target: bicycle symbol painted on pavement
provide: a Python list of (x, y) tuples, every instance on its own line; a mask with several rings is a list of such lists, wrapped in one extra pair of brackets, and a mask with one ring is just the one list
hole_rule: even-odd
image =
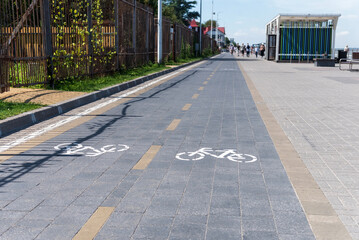
[(73, 155), (75, 154), (93, 157), (101, 155), (105, 153), (109, 153), (120, 152), (125, 151), (129, 149), (129, 146), (123, 144), (111, 145), (106, 145), (99, 149), (94, 148), (90, 146), (83, 146), (82, 144), (74, 143), (63, 143), (53, 147), (57, 150), (61, 150), (63, 154), (68, 155)]
[[(200, 148), (199, 150), (192, 152), (182, 152), (177, 154), (176, 157), (178, 160), (187, 161), (195, 161), (202, 160), (205, 156), (209, 156), (221, 159), (227, 158), (228, 160), (239, 163), (251, 163), (257, 161), (257, 158), (254, 156), (249, 154), (237, 153), (236, 150), (232, 149), (218, 150), (214, 150), (211, 148)], [(219, 155), (213, 153), (220, 153)]]

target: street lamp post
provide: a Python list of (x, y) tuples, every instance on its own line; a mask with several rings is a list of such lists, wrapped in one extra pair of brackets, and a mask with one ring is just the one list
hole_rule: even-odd
[(216, 40), (218, 46), (218, 25), (219, 27), (218, 20), (219, 12), (217, 12), (217, 16), (216, 29)]
[(202, 53), (202, 0), (200, 0), (200, 41), (199, 39), (200, 43), (199, 42), (200, 49), (200, 56)]
[(162, 0), (158, 0), (158, 30), (157, 53), (157, 61), (159, 64), (162, 63)]
[(214, 14), (213, 9), (213, 0), (212, 1), (212, 5), (211, 20), (211, 36), (210, 34), (211, 42), (211, 52), (213, 49), (213, 43), (212, 38), (213, 38), (212, 34), (213, 36), (213, 12)]

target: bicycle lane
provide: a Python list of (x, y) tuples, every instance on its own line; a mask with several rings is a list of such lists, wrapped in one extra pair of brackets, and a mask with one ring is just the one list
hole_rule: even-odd
[[(56, 129), (48, 134), (50, 136), (41, 136), (28, 143), (17, 146), (15, 151), (22, 152), (1, 164), (0, 176), (1, 192), (0, 233), (2, 238), (33, 238), (40, 234), (39, 238), (54, 239), (69, 239), (75, 234), (103, 200), (122, 182), (121, 188), (127, 184), (134, 183), (139, 175), (136, 171), (130, 172), (133, 166), (148, 148), (148, 143), (158, 135), (175, 113), (171, 113), (172, 107), (170, 103), (175, 103), (176, 99), (164, 101), (157, 96), (185, 81), (198, 71), (187, 69), (188, 71), (149, 91), (144, 95), (132, 94), (119, 101), (122, 105), (118, 108), (113, 109), (102, 114), (101, 111), (89, 113), (77, 121), (69, 123), (62, 129)], [(56, 150), (69, 144), (73, 144), (78, 151), (81, 144), (83, 147), (82, 151), (69, 152)], [(124, 138), (131, 148), (127, 151), (123, 150), (121, 142)], [(13, 155), (13, 149), (1, 154), (5, 159)], [(117, 196), (106, 200), (111, 202), (119, 200)], [(129, 113), (137, 103), (136, 113)], [(93, 156), (102, 150), (106, 153), (99, 156)], [(104, 109), (112, 109), (115, 104), (111, 104)], [(141, 106), (145, 101), (149, 102), (145, 107)], [(121, 163), (114, 164), (121, 157)], [(121, 194), (126, 194), (126, 190), (121, 190)], [(43, 143), (44, 139), (52, 139)], [(126, 151), (126, 156), (120, 156)], [(211, 65), (210, 61), (204, 65)], [(119, 122), (121, 122), (119, 126), (114, 126)], [(29, 222), (35, 223), (33, 227)], [(165, 112), (169, 116), (164, 116)]]
[[(7, 161), (3, 165), (9, 172), (1, 172), (2, 179), (16, 170), (18, 175), (4, 181), (1, 190), (7, 198), (1, 198), (2, 237), (26, 235), (38, 239), (68, 239), (95, 236), (99, 239), (167, 239), (239, 239), (287, 239), (294, 238), (313, 239), (312, 234), (303, 212), (241, 74), (235, 61), (227, 56), (210, 61), (136, 97), (127, 102), (28, 151)], [(105, 149), (103, 154), (91, 156), (55, 151), (54, 147), (64, 143), (78, 143), (97, 150)], [(184, 161), (175, 157), (179, 153), (195, 152), (205, 146), (211, 154), (198, 161)], [(244, 156), (232, 154), (241, 153), (255, 156), (257, 160), (250, 163), (230, 161), (227, 156), (215, 158), (229, 148), (233, 159), (241, 160)], [(124, 151), (123, 145), (130, 147)], [(31, 170), (22, 173), (21, 169)]]

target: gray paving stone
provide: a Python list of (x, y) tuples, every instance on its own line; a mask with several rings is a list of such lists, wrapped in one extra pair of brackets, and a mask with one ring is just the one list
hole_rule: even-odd
[(236, 240), (241, 239), (241, 237), (240, 228), (236, 229), (217, 228), (208, 228), (207, 231), (206, 236), (206, 240), (216, 240), (221, 239), (232, 240)]
[(34, 239), (39, 240), (45, 240), (52, 239), (56, 240), (71, 239), (73, 238), (78, 230), (76, 227), (70, 224), (68, 225), (53, 225), (53, 224), (49, 226), (43, 231)]
[(26, 215), (25, 218), (26, 219), (30, 222), (31, 222), (37, 219), (42, 220), (53, 220), (63, 212), (66, 208), (67, 207), (48, 206), (38, 206)]
[(188, 215), (192, 214), (197, 215), (203, 215), (208, 214), (210, 203), (210, 193), (203, 193), (199, 195), (195, 194), (189, 195), (185, 195), (182, 200), (178, 210), (178, 214), (183, 215)]
[(238, 196), (213, 196), (212, 198), (210, 210), (210, 214), (217, 215), (219, 215), (240, 216), (241, 214), (240, 205), (240, 201)]
[(176, 221), (171, 231), (169, 239), (193, 239), (191, 240), (199, 239), (203, 239), (205, 235), (206, 228), (206, 224), (182, 223), (177, 224)]
[(272, 216), (243, 216), (242, 219), (243, 233), (245, 234), (248, 232), (255, 232), (262, 231), (271, 232), (275, 232), (276, 230), (274, 221)]
[(315, 237), (311, 234), (301, 234), (289, 235), (279, 234), (279, 239), (284, 240), (315, 240)]
[(139, 225), (134, 234), (132, 237), (132, 239), (155, 239), (153, 240), (162, 239), (168, 239), (168, 238), (170, 231), (170, 223), (166, 224), (158, 225)]
[(182, 195), (166, 195), (168, 196), (160, 195), (155, 195), (152, 200), (151, 204), (148, 208), (146, 212), (146, 214), (155, 216), (159, 215), (166, 216), (174, 216), (176, 213), (179, 206)]
[(276, 224), (278, 231), (279, 234), (285, 234), (292, 235), (303, 234), (310, 235), (312, 232), (310, 228), (307, 220), (304, 214), (298, 214), (298, 212), (279, 211), (275, 211), (274, 216)]
[(134, 191), (130, 191), (120, 203), (118, 207), (117, 206), (116, 211), (125, 212), (140, 213), (144, 213), (148, 207), (151, 203), (152, 198), (154, 194), (154, 193), (150, 191), (151, 192), (139, 191), (141, 192)]
[(243, 235), (243, 239), (246, 240), (257, 240), (261, 239), (272, 240), (279, 240), (279, 238), (275, 231), (245, 231)]
[(210, 215), (208, 222), (208, 228), (214, 228), (231, 229), (235, 229), (239, 232), (240, 232), (241, 224), (241, 219), (239, 216), (221, 215), (217, 214), (219, 215)]
[(134, 232), (134, 231), (133, 227), (127, 228), (122, 228), (118, 226), (114, 226), (110, 227), (106, 225), (103, 226), (103, 227), (94, 239), (97, 240), (102, 240), (104, 239), (109, 240), (113, 240), (124, 239), (122, 240), (130, 239)]
[(141, 213), (135, 213), (121, 212), (115, 211), (111, 214), (110, 218), (107, 221), (105, 225), (108, 227), (113, 228), (117, 227), (118, 228), (129, 229), (133, 229), (137, 226), (141, 219), (142, 215)]
[(242, 216), (258, 216), (256, 217), (265, 216), (272, 216), (272, 207), (269, 202), (268, 198), (242, 198), (241, 201), (241, 208)]

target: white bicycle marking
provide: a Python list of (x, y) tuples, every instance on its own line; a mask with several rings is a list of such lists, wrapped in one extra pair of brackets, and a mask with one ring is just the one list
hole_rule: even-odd
[[(231, 161), (241, 163), (251, 163), (257, 161), (257, 158), (254, 156), (249, 154), (237, 153), (235, 149), (214, 150), (211, 148), (200, 148), (199, 150), (192, 152), (182, 152), (177, 154), (176, 157), (178, 160), (187, 161), (195, 161), (202, 160), (205, 156), (209, 156), (214, 157), (219, 159), (223, 159), (226, 158)], [(213, 153), (222, 153), (218, 155), (217, 155)]]
[(90, 146), (83, 146), (82, 144), (74, 143), (63, 143), (53, 147), (57, 150), (62, 151), (62, 154), (68, 155), (72, 155), (77, 154), (92, 157), (98, 156), (103, 154), (106, 153), (120, 152), (125, 151), (129, 149), (129, 146), (123, 144), (113, 145), (108, 145), (104, 146), (99, 150)]

